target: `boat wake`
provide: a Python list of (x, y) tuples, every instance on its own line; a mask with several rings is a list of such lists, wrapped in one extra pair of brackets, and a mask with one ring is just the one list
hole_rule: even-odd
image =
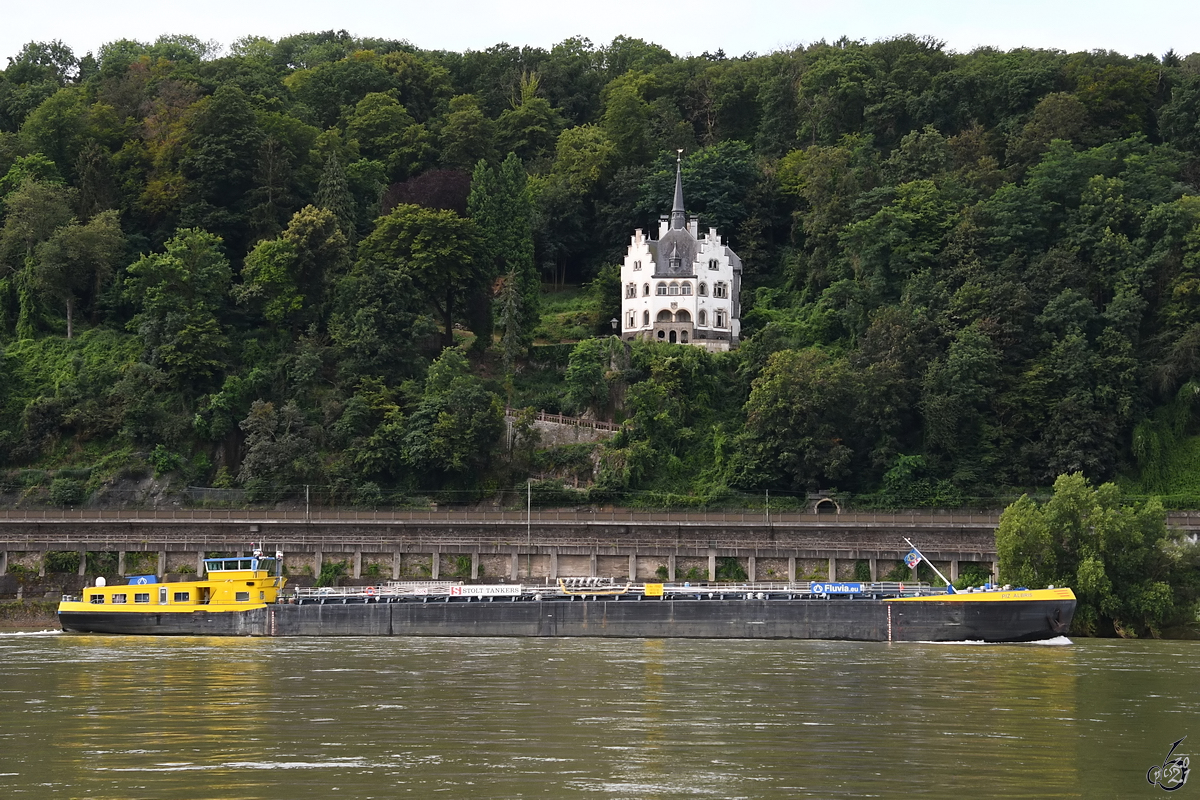
[(47, 629), (49, 630), (35, 631), (12, 631), (0, 632), (0, 637), (17, 636), (39, 636), (58, 635), (63, 633), (63, 631), (58, 629)]
[(921, 644), (950, 645), (973, 645), (996, 646), (1016, 645), (1025, 646), (1063, 646), (1072, 645), (1073, 643), (1067, 636), (1059, 636), (1049, 639), (1027, 642), (1008, 642), (1004, 643), (996, 642), (989, 642), (978, 640), (940, 641), (936, 642), (932, 641), (914, 642)]

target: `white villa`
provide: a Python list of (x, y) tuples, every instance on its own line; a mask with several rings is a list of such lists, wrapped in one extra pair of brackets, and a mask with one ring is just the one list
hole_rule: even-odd
[(648, 239), (640, 228), (634, 233), (621, 270), (623, 291), (621, 337), (627, 340), (641, 338), (702, 346), (713, 352), (737, 348), (740, 331), (740, 310), (739, 295), (742, 272), (742, 261), (722, 240), (714, 227), (701, 236), (696, 217), (688, 218), (684, 210), (681, 169), (678, 159), (673, 207), (669, 216), (661, 216), (657, 240)]

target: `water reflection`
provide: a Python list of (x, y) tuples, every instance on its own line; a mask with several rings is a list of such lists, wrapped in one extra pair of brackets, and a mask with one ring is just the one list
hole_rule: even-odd
[(8, 677), (0, 693), (0, 766), (9, 796), (278, 798), (383, 797), (437, 793), (454, 798), (559, 797), (571, 793), (600, 798), (946, 796), (1096, 797), (1144, 792), (1146, 768), (1161, 760), (1170, 742), (1184, 735), (1200, 704), (1199, 642), (1085, 642), (1063, 647), (658, 640), (388, 639), (267, 639), (0, 636), (0, 652)]

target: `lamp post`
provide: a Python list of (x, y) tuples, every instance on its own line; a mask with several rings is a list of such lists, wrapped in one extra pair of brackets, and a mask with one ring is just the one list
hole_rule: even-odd
[(614, 317), (610, 321), (611, 328), (613, 332), (613, 336), (617, 334), (619, 323), (618, 319)]

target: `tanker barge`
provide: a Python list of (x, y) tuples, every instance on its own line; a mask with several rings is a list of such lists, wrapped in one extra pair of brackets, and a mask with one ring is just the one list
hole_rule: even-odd
[(390, 582), (381, 586), (287, 590), (278, 559), (255, 557), (206, 559), (206, 577), (192, 581), (163, 583), (156, 575), (135, 576), (125, 585), (86, 587), (80, 597), (63, 597), (58, 616), (65, 632), (120, 634), (256, 636), (450, 636), (601, 637), (745, 639), (823, 639), (891, 642), (910, 641), (1028, 642), (1063, 636), (1069, 630), (1077, 600), (1068, 588), (1031, 589), (987, 586), (960, 592), (919, 584), (880, 582), (805, 582), (737, 584), (616, 583), (610, 579), (573, 578), (542, 586), (509, 584), (473, 585), (448, 582)]

